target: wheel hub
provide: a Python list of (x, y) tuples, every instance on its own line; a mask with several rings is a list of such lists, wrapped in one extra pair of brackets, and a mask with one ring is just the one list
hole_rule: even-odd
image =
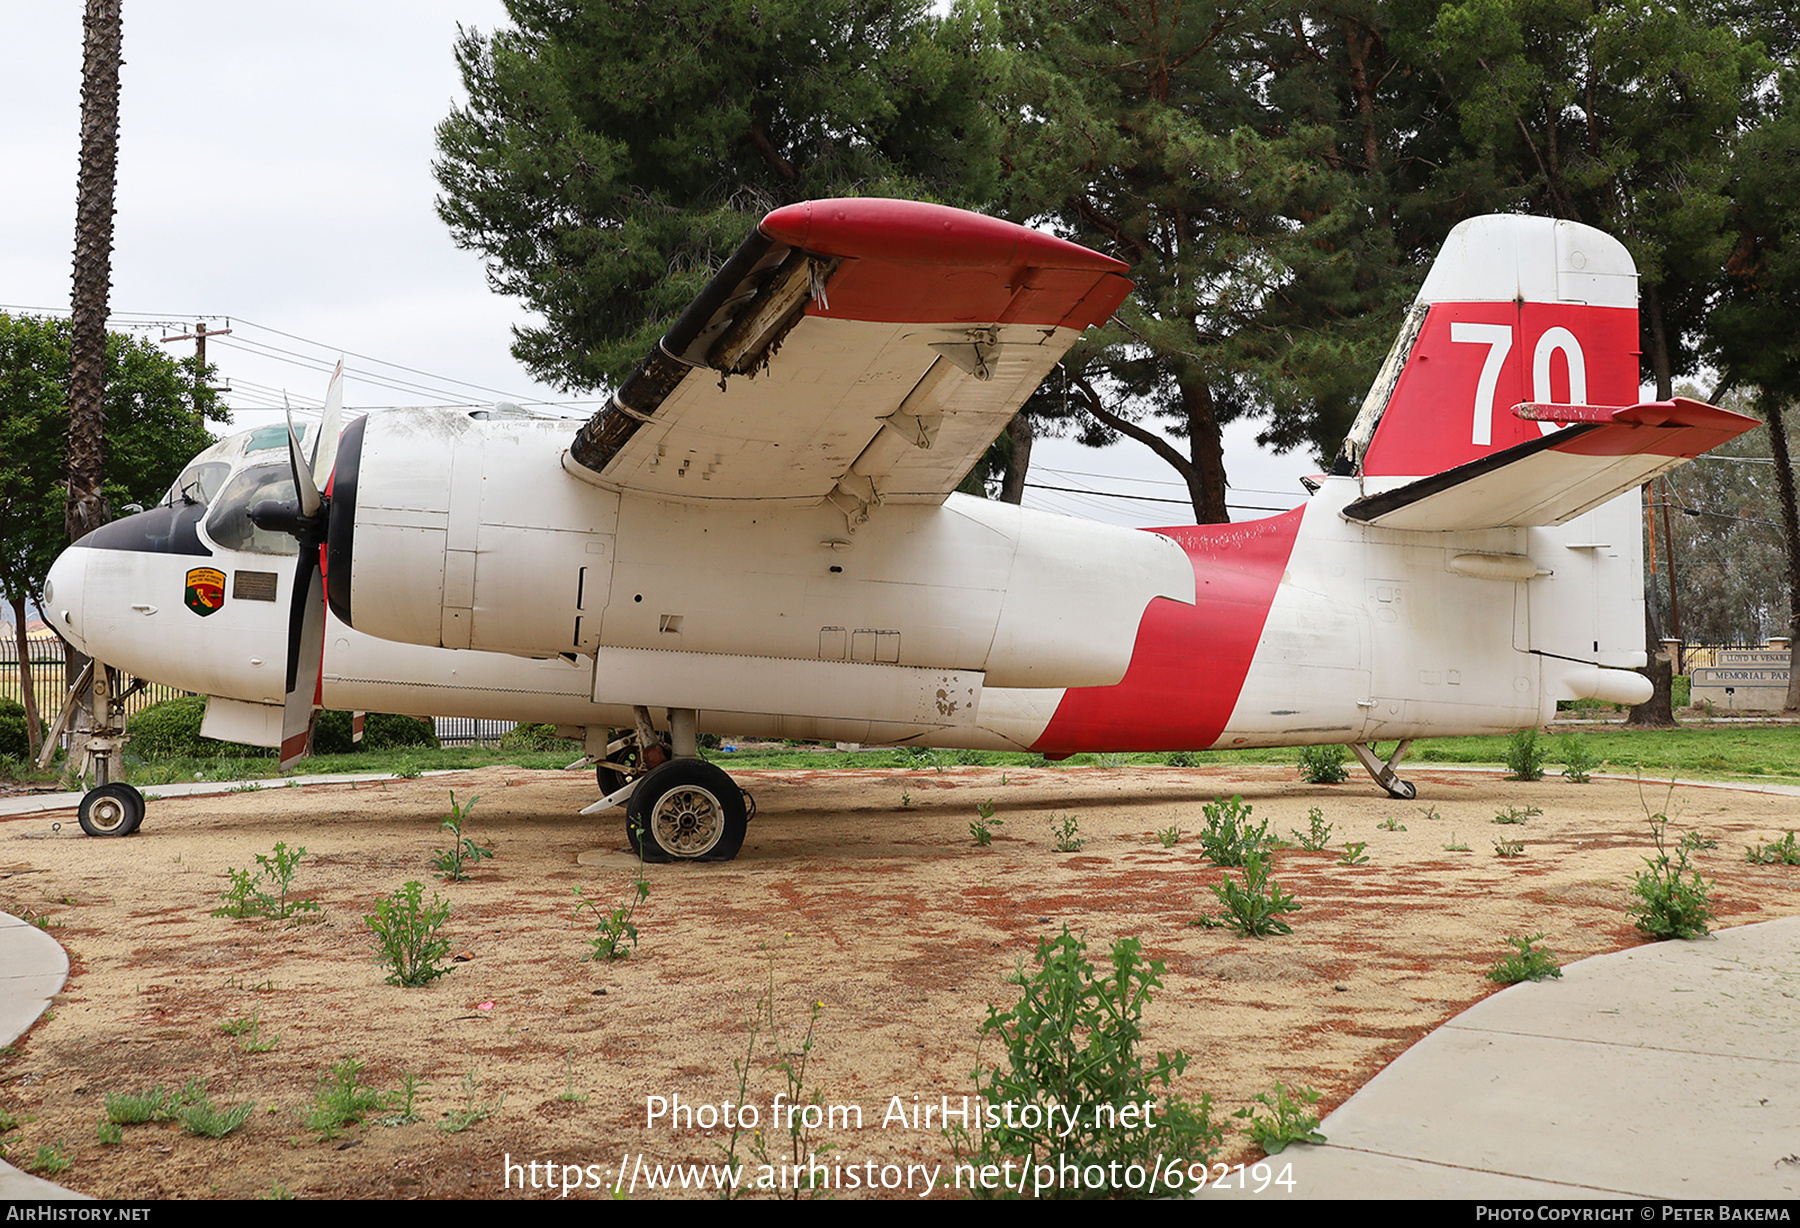
[(723, 836), (726, 824), (723, 807), (712, 793), (696, 786), (685, 786), (672, 790), (659, 800), (652, 815), (652, 831), (657, 844), (673, 856), (687, 858), (701, 857), (711, 850)]
[(90, 816), (95, 826), (103, 830), (110, 831), (120, 826), (126, 821), (128, 813), (127, 808), (120, 799), (105, 797), (97, 800), (90, 810)]

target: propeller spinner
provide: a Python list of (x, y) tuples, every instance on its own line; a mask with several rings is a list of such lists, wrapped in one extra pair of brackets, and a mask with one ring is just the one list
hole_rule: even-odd
[(343, 398), (341, 359), (330, 380), (323, 418), (310, 457), (304, 457), (289, 409), (287, 420), (289, 455), (296, 495), (293, 501), (264, 501), (250, 510), (250, 518), (259, 528), (293, 535), (300, 546), (289, 611), (286, 665), (286, 691), (280, 759), (284, 769), (310, 752), (316, 715), (320, 703), (326, 599), (322, 558), (327, 535), (330, 483), (340, 433)]

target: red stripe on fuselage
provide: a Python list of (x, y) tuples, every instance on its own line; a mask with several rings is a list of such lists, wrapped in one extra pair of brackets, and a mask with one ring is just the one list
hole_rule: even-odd
[(1117, 686), (1069, 689), (1033, 750), (1053, 755), (1098, 750), (1147, 751), (1204, 749), (1216, 742), (1234, 709), (1299, 530), (1304, 507), (1275, 517), (1236, 525), (1189, 526), (1154, 530), (1176, 541), (1188, 554), (1196, 576), (1196, 603), (1191, 606), (1164, 598), (1154, 598), (1144, 613), (1127, 673)]

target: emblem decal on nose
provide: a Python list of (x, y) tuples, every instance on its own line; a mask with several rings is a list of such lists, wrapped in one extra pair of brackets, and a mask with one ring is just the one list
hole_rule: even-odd
[(187, 571), (184, 601), (187, 607), (202, 618), (208, 616), (221, 608), (225, 600), (225, 576), (221, 571), (210, 568), (197, 568)]

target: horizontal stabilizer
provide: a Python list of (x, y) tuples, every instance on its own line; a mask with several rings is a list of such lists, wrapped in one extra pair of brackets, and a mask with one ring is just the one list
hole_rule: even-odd
[(1761, 424), (1756, 419), (1685, 398), (1623, 407), (1527, 403), (1513, 407), (1514, 417), (1541, 424), (1563, 424), (1561, 429), (1394, 489), (1357, 500), (1342, 509), (1348, 519), (1388, 528), (1430, 531), (1449, 531), (1560, 524)]

